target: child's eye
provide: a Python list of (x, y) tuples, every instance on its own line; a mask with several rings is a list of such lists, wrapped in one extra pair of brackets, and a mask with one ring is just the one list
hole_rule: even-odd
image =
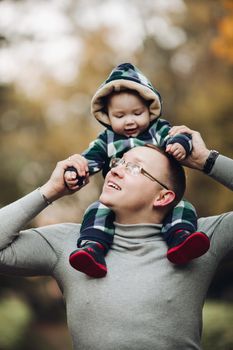
[(119, 118), (119, 119), (123, 117), (125, 115), (122, 114), (118, 114), (120, 115), (114, 115), (115, 118)]
[(140, 111), (133, 113), (137, 116), (141, 115), (143, 113)]

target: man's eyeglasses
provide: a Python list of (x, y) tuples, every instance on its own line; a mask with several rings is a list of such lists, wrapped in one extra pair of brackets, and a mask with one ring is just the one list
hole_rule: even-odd
[(141, 174), (147, 177), (152, 181), (155, 181), (163, 187), (168, 190), (169, 190), (169, 188), (154, 177), (140, 166), (131, 162), (127, 162), (122, 158), (118, 158), (114, 157), (110, 160), (110, 164), (109, 165), (111, 169), (120, 165), (124, 165), (127, 172), (132, 175), (135, 176)]

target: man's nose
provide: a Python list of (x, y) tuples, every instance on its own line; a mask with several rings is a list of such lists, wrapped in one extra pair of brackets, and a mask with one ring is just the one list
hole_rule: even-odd
[(125, 177), (124, 176), (125, 171), (125, 167), (124, 164), (119, 164), (121, 165), (117, 165), (117, 166), (110, 169), (110, 170), (112, 174), (121, 178)]

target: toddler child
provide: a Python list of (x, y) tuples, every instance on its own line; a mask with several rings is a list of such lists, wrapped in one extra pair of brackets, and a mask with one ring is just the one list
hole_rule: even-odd
[[(83, 156), (87, 161), (90, 175), (102, 170), (104, 177), (110, 168), (120, 164), (120, 159), (125, 152), (136, 146), (141, 146), (149, 143), (161, 147), (179, 162), (192, 152), (192, 142), (189, 134), (180, 134), (173, 137), (169, 136), (170, 125), (168, 121), (160, 118), (162, 102), (159, 93), (142, 73), (136, 67), (129, 63), (119, 64), (112, 72), (107, 79), (96, 92), (91, 103), (92, 113), (99, 122), (106, 128), (80, 157), (82, 163)], [(107, 272), (105, 257), (112, 243), (114, 235), (114, 213), (98, 201), (89, 206), (84, 215), (76, 250), (70, 254), (69, 262), (76, 269), (92, 277), (104, 277)], [(167, 257), (173, 264), (184, 264), (204, 254), (209, 248), (209, 238), (202, 232), (197, 232), (197, 217), (194, 207), (187, 200), (181, 200), (166, 218), (163, 223), (162, 232), (164, 238), (168, 246)], [(71, 190), (77, 183), (77, 169), (69, 167), (64, 175), (66, 184)], [(165, 184), (160, 183), (161, 186), (167, 188)]]

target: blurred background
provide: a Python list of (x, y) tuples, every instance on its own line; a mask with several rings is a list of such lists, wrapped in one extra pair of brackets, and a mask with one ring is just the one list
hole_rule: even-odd
[[(127, 0), (20, 0), (14, 1), (0, 0), (0, 159), (1, 163), (0, 180), (1, 185), (0, 206), (5, 205), (43, 184), (58, 161), (72, 154), (82, 152), (103, 128), (90, 114), (90, 98), (115, 65), (125, 62), (133, 62), (146, 74), (163, 97), (163, 117), (175, 125), (183, 124), (200, 131), (208, 147), (219, 151), (229, 157), (233, 156), (233, 125), (232, 121), (233, 99), (233, 1), (216, 0)], [(11, 278), (0, 275), (0, 350), (64, 350), (71, 349), (70, 337), (67, 331), (63, 299), (54, 281), (49, 278)], [(207, 350), (233, 350), (233, 288), (232, 277), (233, 269), (232, 256), (228, 256), (219, 268), (210, 288), (204, 312), (204, 325), (203, 348)], [(205, 175), (187, 170), (188, 186), (186, 197), (195, 205), (199, 216), (213, 215), (232, 210), (233, 197), (231, 192)], [(63, 199), (43, 211), (31, 225), (44, 225), (67, 221), (80, 222), (85, 209), (99, 195), (103, 177), (99, 174), (91, 179), (91, 183), (81, 191), (71, 197)]]

